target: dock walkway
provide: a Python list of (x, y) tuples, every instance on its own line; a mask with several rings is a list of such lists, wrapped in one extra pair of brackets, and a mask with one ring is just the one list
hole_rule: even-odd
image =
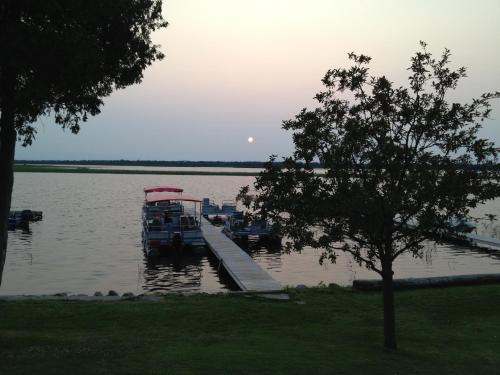
[(202, 218), (202, 230), (208, 247), (218, 259), (242, 291), (255, 292), (278, 292), (283, 290), (282, 285), (274, 279), (264, 270), (243, 250), (221, 232), (220, 228), (214, 226), (207, 220)]
[(479, 235), (471, 233), (467, 233), (469, 234), (465, 234), (465, 236), (471, 243), (471, 244), (476, 246), (483, 247), (485, 246), (491, 248), (500, 249), (500, 240), (493, 238)]

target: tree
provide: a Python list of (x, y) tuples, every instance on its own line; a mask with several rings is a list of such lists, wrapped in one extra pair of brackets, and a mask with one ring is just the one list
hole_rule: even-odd
[[(396, 349), (394, 296), (393, 289), (393, 261), (404, 252), (422, 257), (423, 241), (440, 231), (450, 231), (450, 221), (456, 218), (465, 218), (472, 207), (500, 195), (500, 187), (496, 172), (487, 167), (496, 160), (497, 151), (493, 143), (478, 136), (482, 121), (489, 117), (491, 100), (500, 97), (499, 92), (485, 94), (467, 104), (447, 103), (447, 95), (466, 74), (465, 68), (449, 69), (450, 51), (446, 50), (437, 60), (426, 50), (426, 44), (421, 42), (421, 50), (411, 57), (409, 87), (397, 87), (384, 76), (370, 78), (368, 65), (371, 59), (365, 55), (348, 54), (353, 66), (346, 69), (329, 69), (322, 81), (326, 89), (315, 96), (321, 106), (313, 110), (303, 109), (294, 119), (283, 122), (283, 129), (292, 131), (295, 150), (292, 156), (284, 159), (283, 165), (276, 165), (274, 155), (255, 181), (256, 196), (249, 200), (249, 186), (242, 189), (239, 196), (255, 214), (272, 219), (280, 233), (287, 237), (286, 248), (299, 250), (306, 246), (324, 249), (319, 262), (327, 260), (335, 262), (337, 251), (349, 252), (358, 263), (379, 274), (383, 278), (384, 342), (385, 348)], [(314, 172), (310, 164), (317, 159), (326, 170), (323, 176)]]
[(151, 32), (167, 25), (161, 15), (161, 0), (48, 0), (44, 1), (30, 0), (5, 0), (0, 3), (0, 195), (0, 278), (1, 282), (7, 247), (7, 227), (13, 183), (13, 166), (16, 140), (22, 141), (25, 146), (31, 144), (36, 134), (34, 123), (40, 116), (53, 115), (56, 123), (76, 134), (80, 128), (80, 124), (100, 112), (103, 97), (110, 95), (113, 90), (120, 89), (141, 81), (144, 69), (155, 60), (163, 58), (158, 46), (151, 43)]

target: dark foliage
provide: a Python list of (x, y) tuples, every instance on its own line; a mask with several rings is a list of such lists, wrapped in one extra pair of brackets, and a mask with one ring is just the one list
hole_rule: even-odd
[[(295, 150), (293, 156), (286, 158), (281, 166), (275, 164), (276, 157), (272, 157), (264, 172), (258, 176), (255, 185), (256, 197), (251, 201), (248, 186), (239, 195), (256, 214), (271, 218), (283, 235), (288, 238), (288, 250), (299, 250), (306, 246), (324, 249), (320, 261), (328, 260), (335, 262), (337, 251), (349, 252), (361, 264), (381, 275), (385, 285), (386, 347), (395, 348), (394, 311), (392, 304), (392, 263), (401, 253), (408, 252), (420, 257), (424, 240), (437, 231), (449, 230), (450, 220), (466, 217), (470, 208), (500, 195), (497, 173), (490, 167), (496, 163), (497, 150), (492, 142), (477, 137), (482, 121), (489, 117), (491, 100), (499, 97), (500, 93), (487, 93), (467, 104), (447, 103), (447, 95), (465, 75), (465, 68), (449, 69), (450, 53), (447, 49), (438, 60), (433, 58), (422, 41), (422, 49), (411, 58), (409, 87), (397, 87), (384, 76), (371, 78), (368, 67), (370, 57), (350, 53), (349, 57), (353, 64), (350, 68), (329, 70), (323, 79), (325, 90), (315, 96), (321, 107), (311, 110), (303, 109), (293, 120), (285, 121), (282, 128), (293, 131)], [(317, 160), (327, 169), (325, 177), (315, 174), (309, 164)]]
[(152, 32), (167, 25), (161, 15), (161, 0), (70, 0), (2, 0), (0, 4), (0, 207), (0, 282), (4, 263), (7, 243), (7, 219), (10, 205), (13, 182), (13, 167), (15, 144), (18, 139), (26, 146), (32, 143), (36, 133), (35, 122), (40, 116), (53, 116), (56, 123), (77, 134), (83, 121), (99, 113), (105, 97), (113, 91), (141, 81), (144, 69), (155, 60), (163, 58), (163, 54), (151, 40)]
[(143, 70), (156, 59), (164, 57), (157, 47), (151, 43), (151, 32), (167, 25), (161, 15), (161, 0), (117, 0), (113, 1), (91, 0), (53, 0), (47, 1), (25, 0), (6, 1), (0, 2), (0, 47), (2, 51), (2, 68), (0, 72), (0, 80), (4, 80), (6, 74), (13, 74), (16, 79), (15, 100), (16, 112), (16, 131), (25, 146), (32, 143), (36, 130), (32, 124), (42, 115), (53, 115), (57, 123), (75, 133), (79, 131), (81, 122), (86, 120), (89, 116), (98, 114), (103, 103), (102, 99), (113, 91), (140, 82)]

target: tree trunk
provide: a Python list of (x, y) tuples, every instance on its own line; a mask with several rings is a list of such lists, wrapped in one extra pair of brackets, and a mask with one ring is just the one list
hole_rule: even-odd
[(396, 350), (397, 348), (395, 325), (395, 310), (394, 301), (393, 278), (392, 262), (387, 262), (382, 266), (383, 288), (384, 321), (384, 347), (391, 350)]
[(0, 286), (2, 281), (3, 272), (6, 256), (8, 231), (8, 218), (10, 209), (13, 184), (13, 168), (16, 138), (17, 137), (14, 120), (15, 116), (15, 103), (14, 99), (15, 89), (15, 76), (13, 71), (4, 66), (1, 73), (2, 80), (0, 82), (0, 110), (1, 114), (0, 121)]

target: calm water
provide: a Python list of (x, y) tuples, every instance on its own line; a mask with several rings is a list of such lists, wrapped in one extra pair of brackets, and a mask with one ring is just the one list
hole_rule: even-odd
[[(170, 184), (184, 187), (187, 194), (221, 201), (234, 198), (240, 186), (253, 183), (254, 177), (214, 176), (96, 175), (85, 174), (16, 173), (12, 205), (14, 209), (28, 208), (43, 211), (44, 221), (32, 223), (29, 233), (18, 230), (9, 232), (9, 247), (0, 294), (37, 294), (63, 292), (88, 294), (98, 290), (105, 292), (112, 288), (118, 292), (175, 291), (217, 292), (235, 289), (231, 282), (220, 277), (217, 271), (217, 265), (208, 252), (166, 257), (154, 262), (148, 262), (143, 255), (141, 243), (141, 209), (143, 198), (142, 188), (146, 185)], [(318, 262), (320, 251), (306, 248), (302, 253), (282, 254), (277, 250), (251, 246), (248, 251), (257, 262), (284, 285), (304, 284), (311, 286), (321, 283), (335, 283), (348, 286), (356, 278), (376, 277), (377, 275), (358, 266), (349, 256), (340, 254), (336, 264), (320, 266)], [(435, 246), (429, 243), (422, 259), (413, 259), (409, 256), (399, 258), (396, 264), (396, 277), (429, 276), (500, 272), (500, 253), (480, 251), (453, 246)], [(497, 222), (481, 221), (478, 232), (498, 237), (500, 232)], [(477, 209), (475, 215), (479, 217), (487, 213), (500, 214), (500, 199)]]

